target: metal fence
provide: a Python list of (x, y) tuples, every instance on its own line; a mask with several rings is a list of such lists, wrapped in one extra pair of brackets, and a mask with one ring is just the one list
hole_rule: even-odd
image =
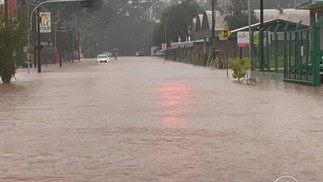
[[(253, 31), (251, 38), (253, 62), (253, 69), (263, 72), (268, 72), (283, 73), (285, 82), (286, 81), (307, 84), (314, 86), (320, 86), (320, 78), (323, 73), (323, 68), (322, 55), (320, 49), (320, 34), (322, 18), (321, 17), (314, 26), (310, 28), (300, 28), (301, 22), (300, 22), (293, 28), (289, 27), (289, 24), (279, 24), (275, 27), (269, 27), (265, 30), (261, 29), (257, 32)], [(278, 29), (284, 27), (279, 33)]]

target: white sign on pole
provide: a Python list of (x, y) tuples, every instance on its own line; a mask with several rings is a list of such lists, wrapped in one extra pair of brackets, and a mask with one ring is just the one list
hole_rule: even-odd
[(248, 48), (250, 43), (249, 34), (249, 32), (247, 31), (239, 31), (241, 32), (237, 32), (237, 42), (239, 47), (241, 47)]
[[(248, 48), (250, 43), (249, 32), (247, 31), (239, 31), (241, 32), (237, 32), (237, 42), (238, 46), (244, 48)], [(263, 33), (263, 38), (264, 46), (267, 46), (267, 40), (269, 45), (271, 42), (271, 34), (269, 30), (268, 35), (268, 41), (267, 38), (267, 34), (265, 30)], [(253, 35), (253, 44), (259, 44), (259, 32), (257, 31), (255, 31)]]
[(39, 24), (40, 26), (40, 33), (51, 33), (51, 13), (49, 12), (40, 12), (39, 15), (40, 19), (41, 19)]

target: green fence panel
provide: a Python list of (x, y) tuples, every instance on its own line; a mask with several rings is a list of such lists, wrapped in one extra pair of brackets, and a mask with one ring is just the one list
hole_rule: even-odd
[(263, 37), (264, 37), (263, 33), (263, 29), (262, 27), (259, 31), (258, 36), (259, 44), (258, 49), (259, 47), (259, 69), (260, 71), (264, 71), (264, 63), (263, 65), (264, 61), (264, 44)]
[(289, 24), (287, 23), (284, 28), (284, 78), (287, 78), (288, 72), (288, 38), (287, 40), (288, 35), (287, 31)]
[(277, 24), (277, 25), (274, 30), (274, 44), (275, 42), (274, 46), (275, 44), (274, 48), (274, 52), (275, 66), (275, 71), (277, 74), (278, 70), (278, 66), (279, 68), (278, 63), (278, 54), (279, 44), (278, 33), (277, 31), (280, 26), (280, 24)]

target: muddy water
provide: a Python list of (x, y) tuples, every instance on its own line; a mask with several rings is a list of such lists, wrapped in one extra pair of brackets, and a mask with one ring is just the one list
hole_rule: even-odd
[[(110, 182), (155, 182), (271, 182), (281, 176), (293, 176), (300, 182), (323, 182), (323, 90), (304, 86), (264, 81), (257, 86), (247, 86), (233, 83), (231, 79), (227, 79), (224, 71), (216, 71), (179, 63), (167, 62), (157, 58), (122, 58), (109, 64), (97, 64), (92, 60), (71, 64), (65, 64), (62, 69), (48, 65), (40, 75), (34, 72), (28, 75), (26, 70), (18, 70), (17, 81), (11, 85), (0, 85), (0, 181), (9, 182), (23, 181), (30, 182), (77, 182), (81, 181)], [(293, 181), (285, 178), (285, 182)]]

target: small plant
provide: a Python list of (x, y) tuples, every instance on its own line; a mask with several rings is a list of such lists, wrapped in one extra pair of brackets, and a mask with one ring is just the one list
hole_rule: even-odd
[(192, 58), (192, 64), (195, 65), (199, 65), (200, 63), (200, 56), (197, 54), (195, 54)]
[(229, 60), (229, 65), (230, 69), (233, 71), (232, 77), (239, 80), (240, 82), (241, 78), (245, 78), (246, 75), (249, 69), (250, 71), (251, 67), (251, 60), (250, 62), (249, 58), (243, 58), (241, 61), (239, 58), (236, 58)]
[(253, 77), (252, 78), (248, 78), (247, 81), (247, 85), (256, 85), (257, 83), (257, 79)]

